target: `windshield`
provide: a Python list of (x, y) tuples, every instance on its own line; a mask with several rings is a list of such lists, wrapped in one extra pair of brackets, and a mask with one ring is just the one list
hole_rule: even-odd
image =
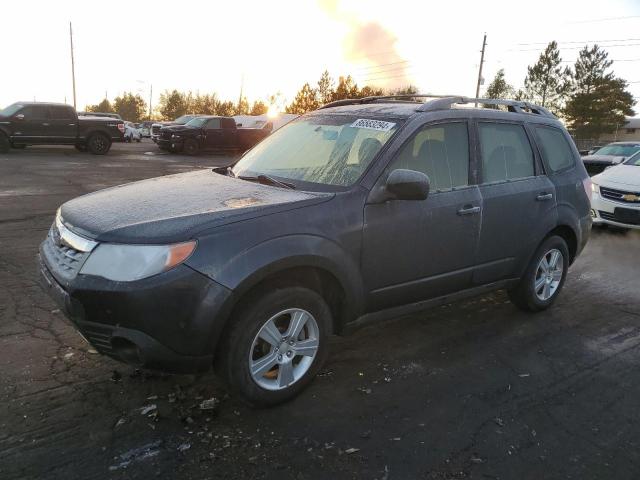
[(599, 155), (622, 156), (627, 157), (634, 154), (640, 150), (640, 144), (611, 144), (597, 150), (593, 155)]
[(375, 156), (402, 124), (403, 120), (391, 119), (387, 121), (332, 114), (334, 115), (314, 115), (301, 118), (281, 128), (261, 142), (244, 156), (233, 169), (235, 176), (249, 176), (254, 177), (261, 174), (287, 179), (339, 186), (349, 186), (356, 182), (367, 168)]
[(199, 127), (197, 128), (204, 126), (208, 119), (200, 117), (201, 118), (194, 118), (187, 122), (185, 126), (195, 127)]
[(174, 122), (176, 124), (183, 125), (187, 123), (195, 117), (192, 115), (184, 115), (182, 116), (177, 118)]
[(14, 103), (14, 104), (8, 106), (0, 111), (0, 115), (5, 116), (11, 116), (14, 114), (24, 106), (21, 104)]
[(624, 162), (625, 165), (640, 166), (640, 152), (638, 152), (630, 158)]

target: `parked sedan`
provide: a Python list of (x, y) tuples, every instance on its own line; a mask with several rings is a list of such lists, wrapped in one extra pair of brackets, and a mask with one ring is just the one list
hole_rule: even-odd
[(623, 228), (629, 228), (640, 229), (640, 151), (622, 164), (608, 169), (602, 173), (593, 177), (592, 210), (592, 216), (595, 224), (608, 224)]
[(615, 142), (607, 145), (588, 155), (581, 157), (590, 176), (592, 176), (600, 173), (608, 167), (620, 164), (626, 159), (640, 151), (640, 142)]

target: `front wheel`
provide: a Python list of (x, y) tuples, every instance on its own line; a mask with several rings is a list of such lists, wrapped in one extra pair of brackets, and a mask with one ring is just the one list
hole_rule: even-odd
[(184, 143), (183, 148), (183, 152), (187, 154), (188, 155), (196, 155), (198, 154), (200, 149), (199, 146), (198, 142), (194, 139), (187, 139)]
[(106, 154), (109, 150), (111, 146), (111, 142), (109, 138), (105, 135), (101, 133), (95, 133), (90, 136), (87, 142), (87, 147), (90, 153), (97, 155), (102, 155)]
[(0, 153), (5, 153), (9, 152), (10, 147), (10, 143), (8, 138), (1, 131), (0, 133)]
[(558, 236), (551, 236), (540, 245), (531, 260), (523, 276), (517, 286), (508, 292), (512, 302), (519, 308), (526, 311), (537, 312), (549, 308), (556, 300), (564, 284), (570, 261), (569, 251), (565, 240)]
[(252, 406), (270, 406), (286, 401), (301, 392), (313, 379), (325, 361), (328, 353), (328, 337), (331, 330), (332, 320), (330, 309), (324, 300), (318, 293), (303, 287), (288, 287), (277, 289), (254, 297), (232, 318), (233, 326), (222, 345), (217, 370), (235, 393)]

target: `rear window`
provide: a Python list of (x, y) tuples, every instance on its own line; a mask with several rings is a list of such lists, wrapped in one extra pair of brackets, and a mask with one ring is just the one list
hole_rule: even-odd
[(562, 131), (552, 127), (536, 126), (535, 129), (537, 139), (543, 158), (551, 172), (558, 172), (572, 167), (575, 162), (573, 152), (569, 145), (565, 136)]
[(59, 106), (50, 106), (51, 117), (54, 119), (59, 119), (74, 120), (75, 116), (72, 111), (69, 107)]
[(594, 153), (594, 155), (600, 155), (621, 156), (628, 157), (640, 151), (640, 144), (610, 144), (606, 146), (601, 148)]
[(532, 149), (525, 131), (523, 125), (482, 122), (479, 125), (479, 133), (481, 148), (483, 175), (483, 182), (488, 183), (519, 179), (534, 176), (534, 158)]

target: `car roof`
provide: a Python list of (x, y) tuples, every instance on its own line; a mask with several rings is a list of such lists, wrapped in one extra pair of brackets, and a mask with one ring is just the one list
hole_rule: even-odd
[(35, 106), (33, 105), (42, 106), (58, 106), (74, 108), (72, 106), (64, 103), (52, 102), (36, 102), (32, 101), (24, 102), (19, 101), (14, 103), (17, 104), (25, 106)]
[(421, 112), (420, 107), (425, 104), (414, 102), (377, 102), (372, 104), (352, 105), (345, 105), (325, 108), (311, 112), (311, 115), (335, 114), (366, 117), (408, 119), (418, 114), (425, 115), (438, 113), (438, 120), (444, 117), (457, 118), (480, 118), (507, 121), (523, 121), (557, 126), (562, 124), (555, 116), (539, 115), (529, 113), (513, 112), (489, 108), (477, 107), (454, 108)]

